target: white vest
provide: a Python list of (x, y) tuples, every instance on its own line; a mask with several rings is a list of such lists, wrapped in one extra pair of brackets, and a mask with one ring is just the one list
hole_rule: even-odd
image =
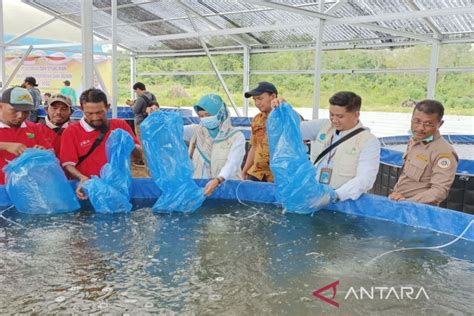
[[(211, 152), (210, 161), (210, 173), (209, 178), (218, 177), (221, 170), (226, 163), (231, 148), (236, 139), (243, 136), (241, 132), (236, 130), (235, 133), (226, 139), (218, 142), (213, 143)], [(191, 157), (194, 168), (193, 178), (207, 178), (207, 176), (203, 175), (205, 164), (205, 162), (198, 150), (194, 145), (196, 140), (195, 136), (193, 136), (190, 142), (189, 147), (193, 157)], [(229, 179), (241, 179), (241, 170), (239, 169), (235, 175), (230, 177)], [(196, 128), (200, 128), (200, 126), (196, 126)]]
[[(376, 137), (367, 130), (365, 130), (345, 141), (334, 149), (335, 153), (331, 160), (329, 167), (332, 168), (332, 176), (329, 184), (332, 188), (336, 189), (343, 185), (356, 176), (359, 156), (362, 149), (368, 140), (375, 138)], [(335, 128), (331, 126), (331, 122), (329, 121), (323, 125), (319, 131), (316, 140), (312, 142), (312, 161), (314, 161), (323, 150), (328, 147), (331, 141), (331, 137), (335, 134)], [(364, 126), (359, 122), (355, 127), (344, 132), (345, 135), (360, 127)], [(317, 166), (323, 161), (325, 161), (331, 153), (327, 153), (316, 165)]]

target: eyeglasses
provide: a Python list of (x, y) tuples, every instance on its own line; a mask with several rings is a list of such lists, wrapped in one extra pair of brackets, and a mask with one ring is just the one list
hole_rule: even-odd
[(418, 119), (412, 119), (411, 121), (413, 125), (421, 125), (425, 128), (431, 129), (429, 128), (433, 128), (438, 124), (433, 123), (428, 121), (429, 122), (423, 122)]

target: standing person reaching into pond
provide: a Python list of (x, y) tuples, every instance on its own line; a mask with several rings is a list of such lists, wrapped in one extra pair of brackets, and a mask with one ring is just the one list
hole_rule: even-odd
[(240, 179), (242, 161), (245, 154), (245, 138), (242, 131), (235, 129), (231, 124), (230, 115), (227, 107), (220, 96), (214, 94), (210, 94), (202, 97), (194, 107), (195, 110), (201, 120), (200, 124), (189, 125), (184, 127), (184, 139), (189, 142), (189, 152), (194, 168), (193, 178), (210, 179), (205, 188), (205, 195), (209, 196), (220, 185), (226, 180), (231, 179)]

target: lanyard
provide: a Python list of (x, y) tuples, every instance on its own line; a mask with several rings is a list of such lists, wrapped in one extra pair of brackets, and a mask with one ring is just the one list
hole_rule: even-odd
[[(327, 164), (329, 167), (332, 158), (333, 158), (337, 150), (337, 148), (334, 148), (329, 154)], [(332, 134), (330, 142), (326, 148), (327, 148), (331, 146), (333, 142), (334, 136), (334, 132), (333, 135)]]

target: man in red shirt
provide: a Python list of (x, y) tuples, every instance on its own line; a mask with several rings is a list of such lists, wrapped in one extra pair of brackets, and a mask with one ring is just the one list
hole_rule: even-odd
[(5, 184), (6, 181), (3, 169), (9, 162), (22, 154), (28, 148), (50, 149), (51, 145), (46, 139), (44, 134), (38, 125), (27, 120), (30, 112), (34, 107), (33, 100), (30, 94), (26, 89), (19, 87), (15, 87), (4, 90), (0, 99), (0, 184)]
[(48, 105), (45, 105), (45, 108), (47, 116), (45, 118), (44, 125), (41, 125), (48, 142), (51, 143), (54, 149), (56, 156), (59, 157), (60, 152), (61, 136), (63, 132), (69, 125), (70, 117), (73, 112), (72, 103), (70, 98), (66, 96), (59, 94), (60, 95), (55, 95), (49, 98)]
[(107, 112), (110, 106), (107, 101), (105, 93), (99, 89), (92, 88), (83, 92), (80, 97), (80, 105), (84, 115), (79, 122), (71, 124), (63, 133), (61, 138), (60, 159), (62, 165), (68, 175), (80, 181), (75, 192), (80, 200), (87, 198), (82, 189), (83, 182), (87, 180), (93, 175), (98, 176), (103, 165), (107, 163), (105, 144), (112, 130), (120, 128), (128, 132), (133, 138), (135, 145), (133, 155), (137, 158), (142, 157), (142, 151), (138, 141), (128, 124), (125, 121), (117, 119), (107, 119)]

